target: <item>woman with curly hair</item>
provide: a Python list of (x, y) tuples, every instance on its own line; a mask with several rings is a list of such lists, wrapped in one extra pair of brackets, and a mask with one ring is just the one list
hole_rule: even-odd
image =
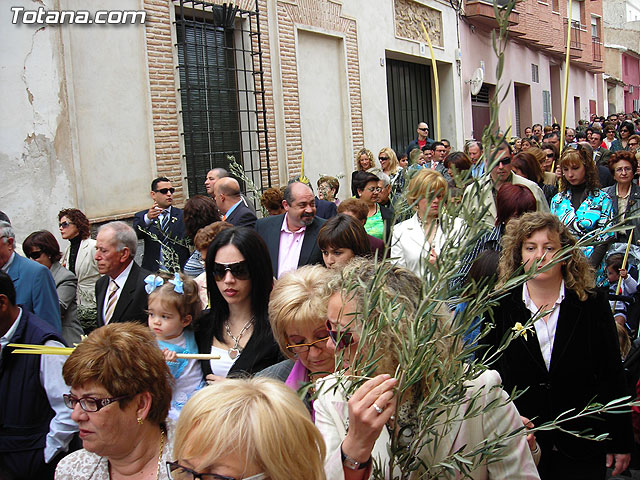
[[(462, 384), (447, 383), (447, 369), (458, 360), (456, 343), (450, 331), (450, 316), (446, 308), (432, 312), (430, 318), (420, 317), (422, 281), (408, 270), (386, 264), (380, 269), (367, 259), (355, 259), (328, 284), (333, 294), (328, 299), (327, 315), (328, 343), (342, 363), (336, 365), (338, 371), (317, 382), (318, 398), (314, 404), (316, 415), (315, 420), (328, 448), (324, 466), (328, 479), (369, 479), (373, 463), (383, 470), (385, 478), (390, 477), (389, 466), (392, 434), (395, 428), (401, 432), (402, 442), (413, 445), (411, 452), (418, 469), (410, 478), (461, 478), (460, 465), (450, 457), (463, 458), (470, 478), (481, 479), (537, 479), (536, 468), (524, 434), (506, 435), (522, 428), (522, 421), (515, 407), (501, 387), (499, 375), (491, 369)], [(410, 387), (397, 379), (405, 376), (403, 339), (416, 334), (421, 327), (432, 332), (432, 340), (422, 342), (421, 351), (412, 352), (418, 358), (433, 358), (435, 348), (439, 361), (426, 366)], [(495, 460), (490, 462), (476, 454), (477, 448), (502, 436), (500, 451)], [(375, 377), (364, 382), (349, 396), (353, 381), (359, 379), (371, 364), (375, 364)], [(443, 405), (426, 412), (424, 406), (428, 398)], [(431, 326), (419, 327), (422, 322), (430, 322)], [(496, 407), (483, 409), (482, 404)], [(394, 469), (394, 479), (400, 473)], [(398, 388), (404, 389), (398, 396)]]
[(60, 264), (76, 275), (78, 281), (76, 294), (78, 319), (82, 325), (86, 334), (97, 326), (96, 319), (96, 309), (95, 284), (100, 277), (94, 256), (96, 245), (96, 241), (90, 237), (90, 222), (83, 212), (74, 208), (61, 210), (58, 214), (60, 234), (64, 240), (69, 240), (70, 244), (64, 252)]
[(375, 160), (372, 152), (365, 148), (361, 148), (357, 153), (355, 157), (356, 166), (356, 170), (352, 174), (351, 182), (352, 186), (352, 195), (356, 197), (356, 193), (353, 186), (353, 182), (354, 178), (358, 172), (365, 172), (375, 166)]
[[(199, 230), (215, 222), (220, 221), (220, 216), (214, 200), (211, 197), (203, 195), (195, 195), (187, 200), (183, 211), (185, 227), (185, 233), (193, 244), (195, 236)], [(205, 271), (200, 252), (196, 248), (185, 264), (183, 269), (184, 273), (192, 277), (197, 277)]]
[[(485, 343), (497, 349), (505, 336), (515, 331), (516, 335), (498, 358), (494, 366), (501, 375), (505, 389), (522, 391), (514, 402), (522, 416), (537, 419), (538, 426), (553, 420), (567, 411), (577, 413), (592, 402), (605, 403), (627, 395), (615, 325), (607, 299), (601, 294), (595, 293), (593, 269), (579, 248), (569, 228), (554, 214), (530, 211), (507, 225), (499, 267), (499, 283), (503, 285), (523, 270), (529, 277), (525, 283), (508, 291), (493, 311), (494, 328), (489, 331)], [(627, 469), (633, 439), (629, 414), (615, 415), (596, 415), (572, 420), (562, 424), (560, 429), (536, 432), (536, 436), (543, 453), (538, 468), (542, 479), (603, 479), (607, 467), (614, 467), (613, 477)], [(572, 436), (569, 432), (586, 432), (595, 436), (608, 432), (610, 438), (602, 443)]]
[(614, 233), (598, 231), (609, 226), (613, 217), (613, 211), (611, 199), (600, 187), (598, 172), (592, 158), (584, 147), (579, 144), (577, 149), (568, 148), (563, 151), (560, 162), (560, 167), (562, 176), (559, 191), (553, 198), (550, 205), (550, 212), (559, 217), (561, 221), (578, 240), (590, 234), (599, 244), (583, 247), (583, 251), (593, 267), (598, 270), (596, 278), (600, 284), (605, 278), (605, 270), (603, 259), (608, 247), (607, 242), (612, 239)]

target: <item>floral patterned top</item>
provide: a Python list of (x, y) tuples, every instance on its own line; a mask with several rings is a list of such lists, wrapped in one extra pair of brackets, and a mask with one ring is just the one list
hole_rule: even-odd
[[(63, 458), (56, 467), (55, 476), (55, 480), (110, 480), (109, 463), (108, 458), (100, 456), (84, 449), (81, 449)], [(170, 480), (167, 472), (166, 461), (174, 461), (173, 454), (173, 441), (175, 433), (175, 423), (169, 419), (166, 421), (167, 437), (158, 466), (158, 479), (163, 480)]]
[[(613, 218), (613, 205), (609, 196), (603, 190), (597, 190), (596, 193), (589, 192), (584, 200), (575, 211), (571, 204), (571, 190), (555, 194), (551, 202), (550, 209), (551, 213), (556, 214), (578, 240), (596, 230), (606, 228), (611, 222)], [(595, 240), (604, 242), (615, 235), (610, 232), (596, 234)], [(604, 276), (604, 261), (598, 269), (596, 278), (599, 284)], [(594, 250), (594, 246), (588, 246), (581, 249), (587, 257), (591, 256)]]

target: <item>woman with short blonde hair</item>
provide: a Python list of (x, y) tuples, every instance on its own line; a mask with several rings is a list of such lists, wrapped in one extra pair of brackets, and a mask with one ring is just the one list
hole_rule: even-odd
[(398, 161), (395, 151), (389, 147), (384, 147), (379, 152), (378, 157), (383, 173), (389, 176), (391, 187), (391, 193), (394, 197), (402, 193), (405, 183), (405, 179), (403, 170)]
[(227, 477), (249, 479), (289, 480), (296, 478), (308, 480), (324, 480), (323, 461), (325, 454), (325, 446), (322, 436), (312, 422), (304, 405), (293, 391), (275, 380), (254, 378), (250, 379), (232, 379), (205, 388), (194, 395), (184, 407), (176, 428), (174, 452), (175, 462), (168, 463), (168, 469), (175, 478), (181, 478), (180, 474), (208, 473)]

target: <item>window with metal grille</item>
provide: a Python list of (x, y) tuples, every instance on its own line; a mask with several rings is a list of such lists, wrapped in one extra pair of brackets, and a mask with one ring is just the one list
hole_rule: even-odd
[(538, 65), (534, 64), (531, 64), (532, 80), (533, 83), (539, 83), (539, 69)]
[(471, 99), (472, 103), (476, 103), (489, 104), (490, 100), (490, 85), (485, 83), (484, 82), (477, 95), (471, 95)]
[(551, 102), (551, 96), (550, 91), (544, 90), (542, 91), (543, 105), (543, 125), (552, 125)]
[(200, 1), (172, 0), (176, 10), (176, 31), (184, 142), (189, 194), (206, 194), (204, 183), (208, 170), (218, 167), (229, 169), (228, 155), (233, 155), (238, 163), (244, 168), (245, 174), (260, 189), (270, 187), (270, 172), (266, 122), (259, 16), (257, 1), (254, 11), (243, 10), (236, 6), (227, 4), (219, 5)]

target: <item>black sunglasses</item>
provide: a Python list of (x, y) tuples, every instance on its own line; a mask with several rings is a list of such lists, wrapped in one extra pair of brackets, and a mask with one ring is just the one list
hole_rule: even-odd
[(154, 192), (164, 194), (162, 195), (166, 195), (169, 192), (173, 194), (175, 192), (175, 188), (173, 187), (169, 187), (171, 188), (164, 188), (155, 190)]
[(213, 268), (213, 274), (216, 281), (222, 281), (228, 270), (237, 280), (248, 280), (250, 276), (248, 265), (246, 261), (242, 261), (240, 262), (232, 263), (228, 264), (220, 263), (215, 262)]
[(326, 322), (326, 326), (329, 336), (335, 345), (337, 350), (343, 349), (354, 343), (353, 335), (351, 332), (332, 330), (331, 322), (328, 319)]
[(37, 260), (42, 254), (43, 252), (40, 250), (35, 250), (28, 253), (26, 255), (27, 257), (33, 260)]
[(72, 224), (69, 222), (62, 222), (60, 223), (59, 224), (59, 228), (66, 228), (70, 225)]

